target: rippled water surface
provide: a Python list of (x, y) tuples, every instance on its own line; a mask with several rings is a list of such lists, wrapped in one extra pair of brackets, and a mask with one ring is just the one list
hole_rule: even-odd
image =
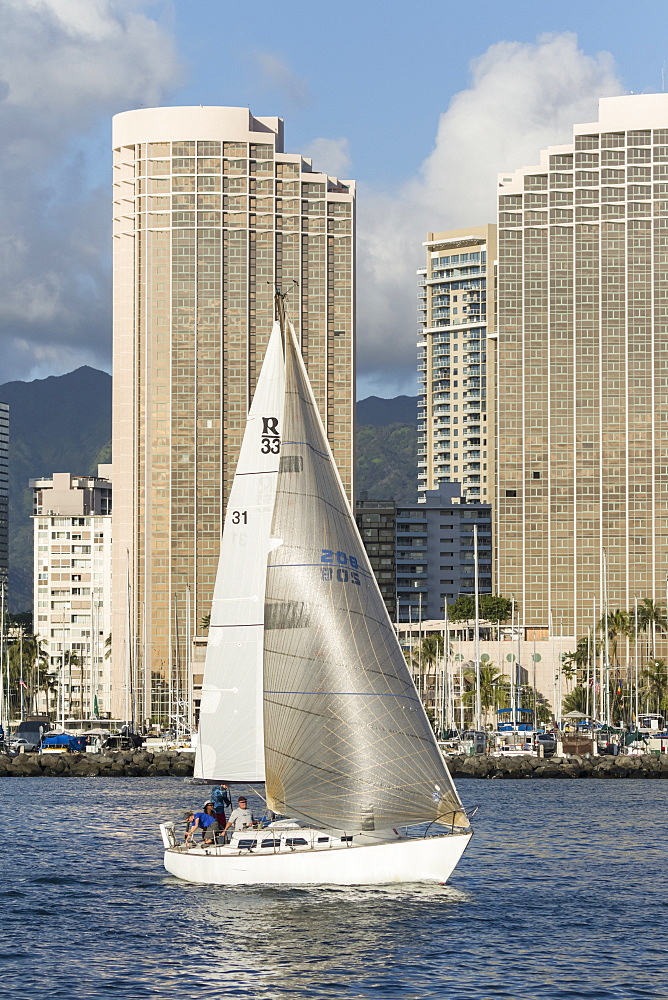
[(13, 778), (0, 780), (0, 813), (6, 841), (0, 854), (0, 996), (5, 1000), (192, 997), (289, 998), (447, 998), (454, 1000), (569, 998), (605, 1000), (668, 997), (667, 912), (668, 781), (459, 781), (464, 803), (481, 805), (474, 822), (476, 835), (447, 887), (413, 886), (363, 889), (209, 888), (182, 883), (164, 872), (157, 823), (201, 802), (202, 789), (173, 778)]

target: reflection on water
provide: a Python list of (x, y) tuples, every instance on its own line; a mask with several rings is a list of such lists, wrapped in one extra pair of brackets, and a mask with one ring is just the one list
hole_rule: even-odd
[[(663, 928), (668, 918), (663, 879), (666, 868), (665, 826), (668, 781), (604, 781), (459, 782), (464, 800), (480, 802), (473, 841), (447, 887), (424, 885), (359, 888), (212, 888), (182, 883), (163, 872), (157, 823), (201, 802), (205, 791), (178, 779), (25, 779), (3, 781), (0, 814), (9, 839), (0, 855), (0, 903), (3, 915), (0, 964), (3, 1000), (62, 994), (73, 1000), (95, 998), (173, 998), (196, 993), (266, 1000), (293, 998), (442, 998), (474, 1000), (552, 997), (605, 1000), (666, 997)], [(250, 807), (264, 812), (258, 799)]]

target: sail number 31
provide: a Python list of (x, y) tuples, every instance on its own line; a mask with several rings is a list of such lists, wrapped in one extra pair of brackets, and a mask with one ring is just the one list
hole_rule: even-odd
[(335, 578), (338, 582), (345, 583), (350, 582), (356, 585), (360, 585), (360, 577), (357, 571), (359, 567), (356, 558), (341, 551), (336, 552), (328, 549), (321, 549), (321, 556), (321, 570), (321, 579), (327, 583)]

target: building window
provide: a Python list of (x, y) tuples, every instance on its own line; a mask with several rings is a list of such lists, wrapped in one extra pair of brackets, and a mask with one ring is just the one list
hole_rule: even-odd
[(505, 497), (508, 498), (516, 498), (517, 496), (517, 491), (515, 490), (506, 490), (505, 493)]

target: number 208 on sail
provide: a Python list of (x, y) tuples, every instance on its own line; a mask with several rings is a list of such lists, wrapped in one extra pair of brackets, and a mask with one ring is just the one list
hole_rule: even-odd
[(341, 551), (335, 551), (327, 549), (321, 549), (321, 574), (321, 579), (326, 582), (336, 579), (339, 583), (350, 583), (360, 586), (360, 579), (358, 562), (356, 558)]

